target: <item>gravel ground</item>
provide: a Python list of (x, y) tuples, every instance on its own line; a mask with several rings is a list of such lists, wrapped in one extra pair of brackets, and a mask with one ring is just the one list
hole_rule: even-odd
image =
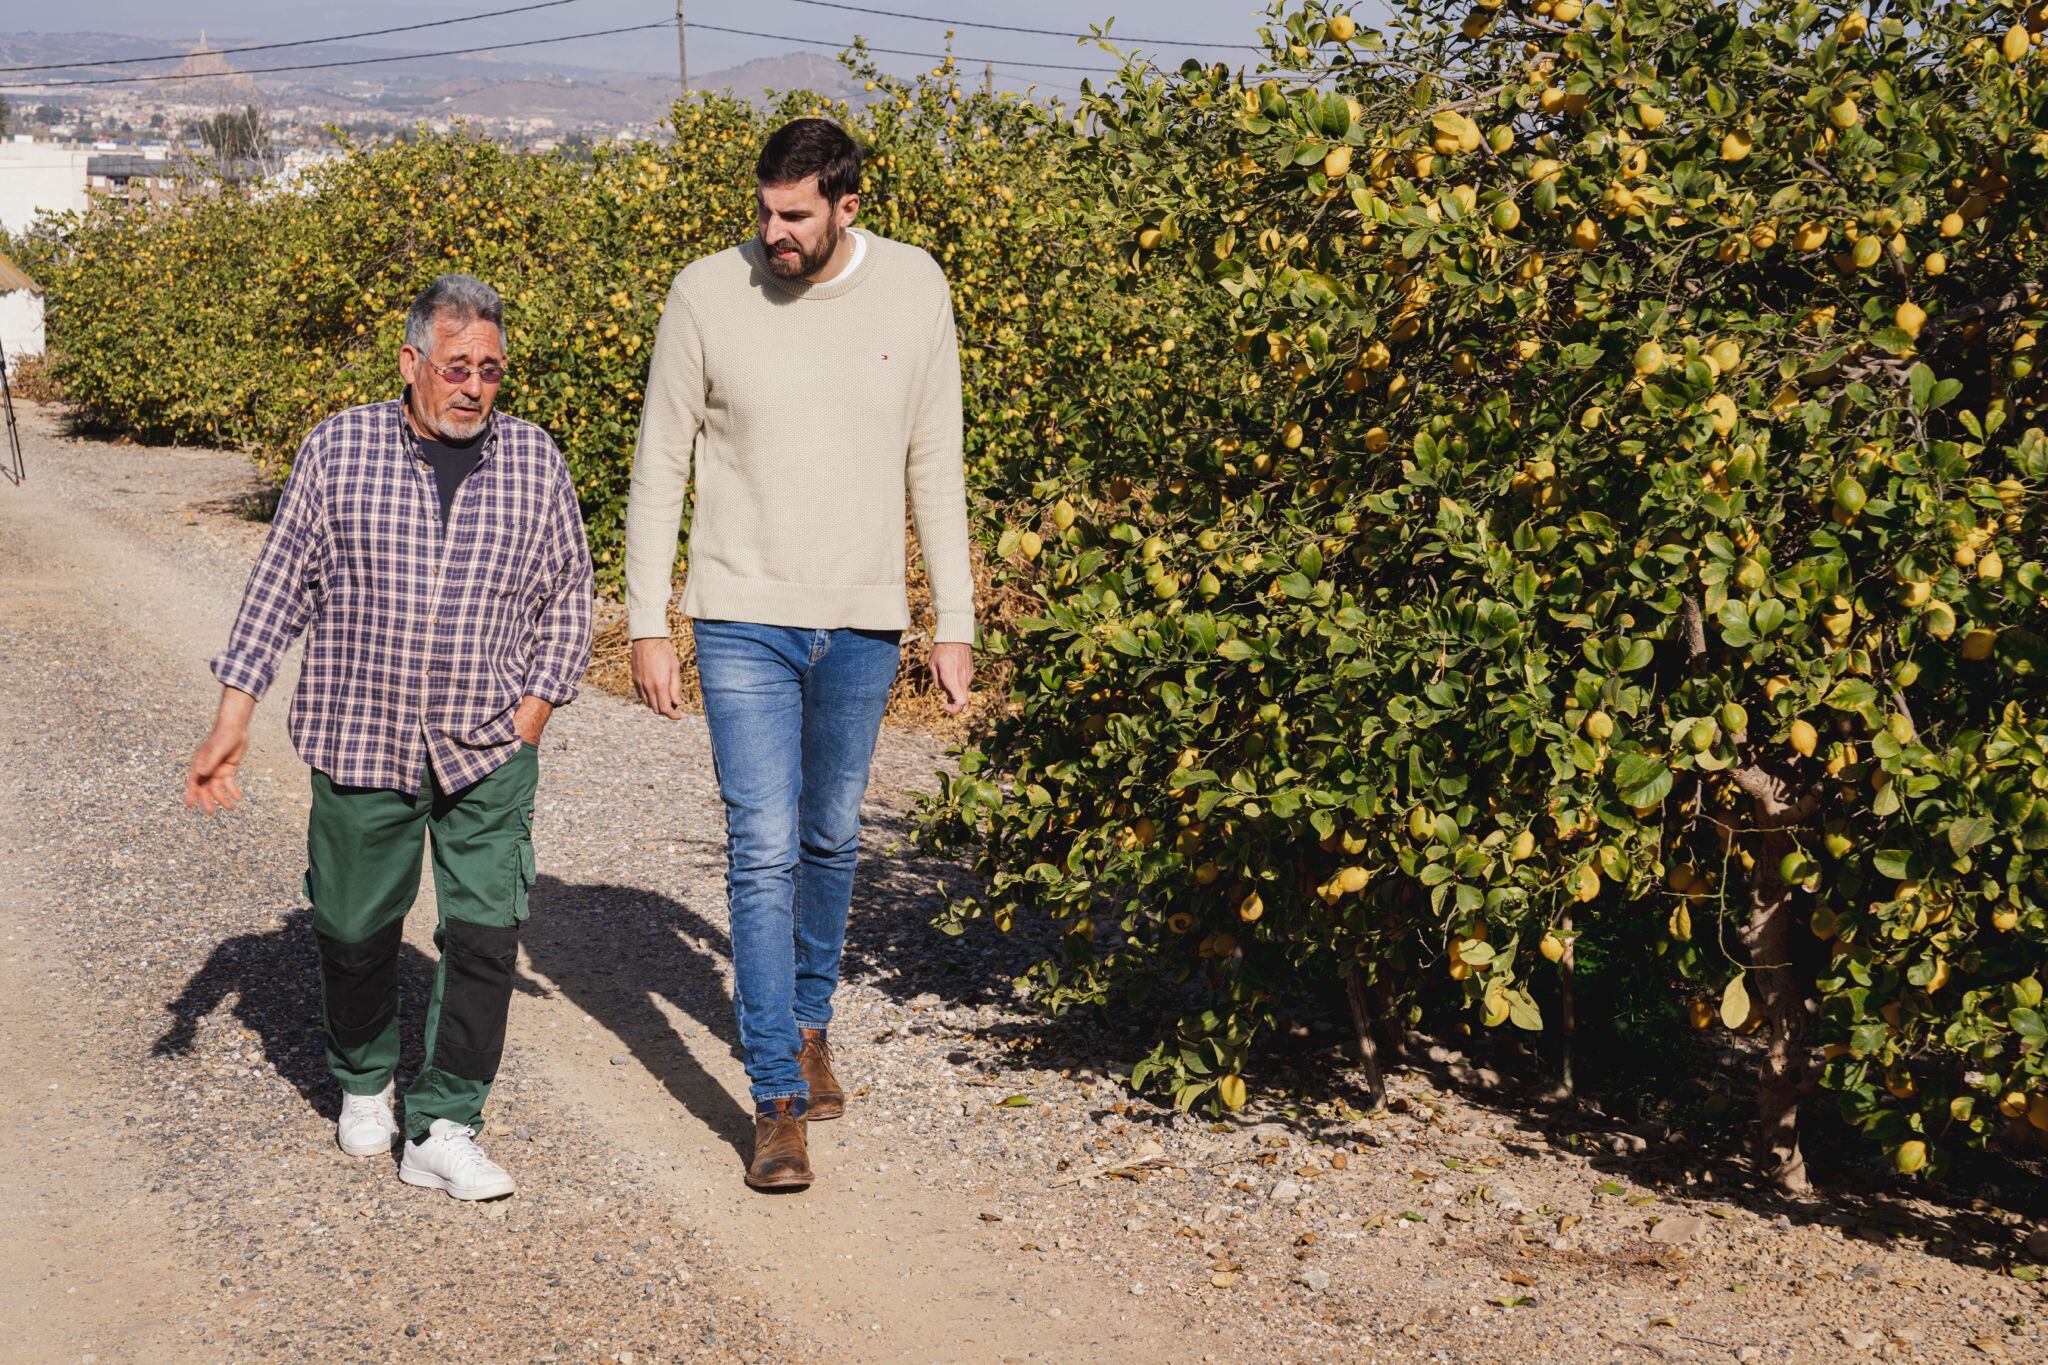
[[(721, 827), (699, 718), (664, 725), (616, 699), (590, 693), (549, 728), (537, 833), (541, 867), (506, 1063), (485, 1143), (522, 1181), (518, 1198), (478, 1209), (405, 1189), (385, 1171), (337, 1157), (313, 1014), (317, 994), (298, 886), (305, 778), (277, 732), (279, 703), (261, 707), (249, 808), (225, 822), (187, 818), (170, 797), (211, 709), (203, 661), (222, 633), (262, 529), (232, 514), (249, 481), (234, 456), (69, 440), (44, 413), (30, 419), (30, 489), (0, 491), (0, 699), (12, 721), (0, 741), (8, 979), (62, 984), (82, 1062), (55, 1097), (1, 1070), (9, 1145), (62, 1153), (53, 1180), (84, 1179), (98, 1162), (147, 1174), (119, 1226), (173, 1239), (175, 1269), (153, 1278), (172, 1352), (82, 1336), (62, 1350), (215, 1359), (486, 1350), (530, 1358), (782, 1357), (819, 1349), (869, 1359), (1639, 1359), (2042, 1358), (2040, 1287), (2007, 1275), (2020, 1229), (2001, 1213), (1868, 1198), (1780, 1207), (1678, 1141), (1491, 1102), (1483, 1070), (1445, 1051), (1392, 1079), (1388, 1113), (1255, 1114), (1222, 1126), (1136, 1102), (1113, 1079), (1146, 1040), (1089, 1023), (1048, 1024), (1020, 1010), (1010, 984), (1032, 945), (992, 936), (942, 937), (928, 923), (959, 869), (884, 851), (904, 833), (902, 811), (945, 756), (937, 740), (892, 727), (881, 746), (835, 1040), (856, 1099), (845, 1121), (812, 1129), (820, 1185), (793, 1199), (751, 1195), (738, 1182), (748, 1131), (728, 1000)], [(103, 1336), (121, 1329), (111, 1277), (93, 1306), (46, 1283), (41, 1301)], [(432, 954), (425, 905), (409, 927), (408, 998), (418, 1000)], [(60, 1253), (117, 1235), (90, 1212), (48, 1233)]]

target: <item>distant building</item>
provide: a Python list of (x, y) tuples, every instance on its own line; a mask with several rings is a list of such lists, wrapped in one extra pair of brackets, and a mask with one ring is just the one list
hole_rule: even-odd
[(146, 150), (141, 152), (112, 152), (93, 155), (87, 163), (88, 188), (96, 194), (155, 200), (174, 198), (176, 194), (174, 166), (161, 151)]
[(0, 351), (4, 351), (6, 364), (10, 372), (21, 357), (41, 355), (45, 348), (43, 298), (40, 286), (4, 254), (0, 254)]
[(26, 232), (42, 212), (57, 213), (86, 209), (88, 202), (88, 165), (95, 155), (91, 150), (37, 141), (24, 133), (0, 144), (0, 226), (12, 233)]

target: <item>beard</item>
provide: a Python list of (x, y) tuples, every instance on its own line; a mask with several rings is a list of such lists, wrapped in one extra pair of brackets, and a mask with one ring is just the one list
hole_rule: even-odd
[(769, 270), (780, 278), (789, 279), (808, 276), (823, 268), (836, 250), (844, 233), (835, 220), (827, 224), (825, 233), (815, 250), (806, 250), (800, 241), (787, 243), (797, 249), (794, 256), (786, 256), (764, 244), (764, 250)]
[(455, 444), (463, 444), (472, 440), (482, 433), (487, 423), (487, 414), (481, 411), (470, 412), (451, 408), (442, 413), (435, 425), (441, 437), (448, 442)]

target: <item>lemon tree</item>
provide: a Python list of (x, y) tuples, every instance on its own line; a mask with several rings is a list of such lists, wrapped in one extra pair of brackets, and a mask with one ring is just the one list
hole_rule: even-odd
[(2048, 721), (2042, 716), (2044, 443), (2033, 357), (2045, 278), (2041, 11), (2005, 5), (1537, 1), (1534, 5), (1409, 4), (1383, 29), (1318, 6), (1274, 10), (1263, 71), (1133, 68), (1090, 105), (1070, 157), (1092, 183), (1105, 296), (1175, 300), (1212, 372), (1171, 396), (1107, 393), (1069, 440), (1086, 447), (1010, 507), (1006, 546), (1039, 605), (1006, 642), (1016, 662), (1014, 708), (927, 812), (935, 844), (980, 849), (989, 886), (957, 919), (1053, 916), (1069, 929), (1037, 984), (1055, 1006), (1165, 997), (1184, 1021), (1138, 1071), (1190, 1101), (1241, 1102), (1253, 1042), (1302, 982), (1363, 976), (1386, 1014), (1452, 998), (1485, 1026), (1539, 1030), (1581, 946), (1649, 943), (1675, 1012), (1756, 1036), (1761, 1145), (1777, 1180), (1800, 1186), (1799, 1105), (1819, 1085), (1903, 1166), (1937, 1168), (1955, 1141), (2031, 1140), (2048, 1117), (2039, 988), (2048, 938)]

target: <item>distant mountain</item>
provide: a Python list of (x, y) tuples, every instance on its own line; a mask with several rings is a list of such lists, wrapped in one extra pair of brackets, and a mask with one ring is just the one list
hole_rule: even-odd
[(842, 99), (858, 105), (869, 98), (858, 81), (836, 59), (816, 53), (803, 52), (753, 60), (736, 67), (692, 78), (691, 88), (710, 91), (727, 90), (740, 99), (754, 99), (771, 90), (778, 93), (806, 90), (834, 99)]
[[(127, 58), (186, 54), (192, 45), (131, 36), (85, 32), (68, 33), (0, 33), (0, 66), (42, 65), (59, 62), (85, 63)], [(9, 78), (9, 83), (29, 78), (25, 75)], [(63, 72), (37, 73), (60, 77)]]
[[(78, 63), (76, 67), (20, 76), (55, 83), (85, 77), (142, 73), (195, 77), (128, 86), (79, 87), (55, 93), (89, 99), (116, 92), (206, 103), (320, 107), (395, 120), (458, 118), (550, 118), (563, 127), (641, 124), (663, 120), (676, 94), (675, 79), (638, 72), (610, 71), (490, 54), (267, 73), (264, 67), (389, 58), (392, 50), (335, 43), (277, 52), (223, 57), (239, 40), (214, 40), (197, 53), (193, 45), (102, 33), (0, 34), (0, 66)], [(804, 90), (857, 103), (869, 98), (841, 64), (821, 53), (794, 52), (692, 77), (693, 90), (726, 90), (741, 99), (761, 100), (766, 93)], [(95, 70), (92, 61), (161, 55), (182, 58), (181, 62)]]

